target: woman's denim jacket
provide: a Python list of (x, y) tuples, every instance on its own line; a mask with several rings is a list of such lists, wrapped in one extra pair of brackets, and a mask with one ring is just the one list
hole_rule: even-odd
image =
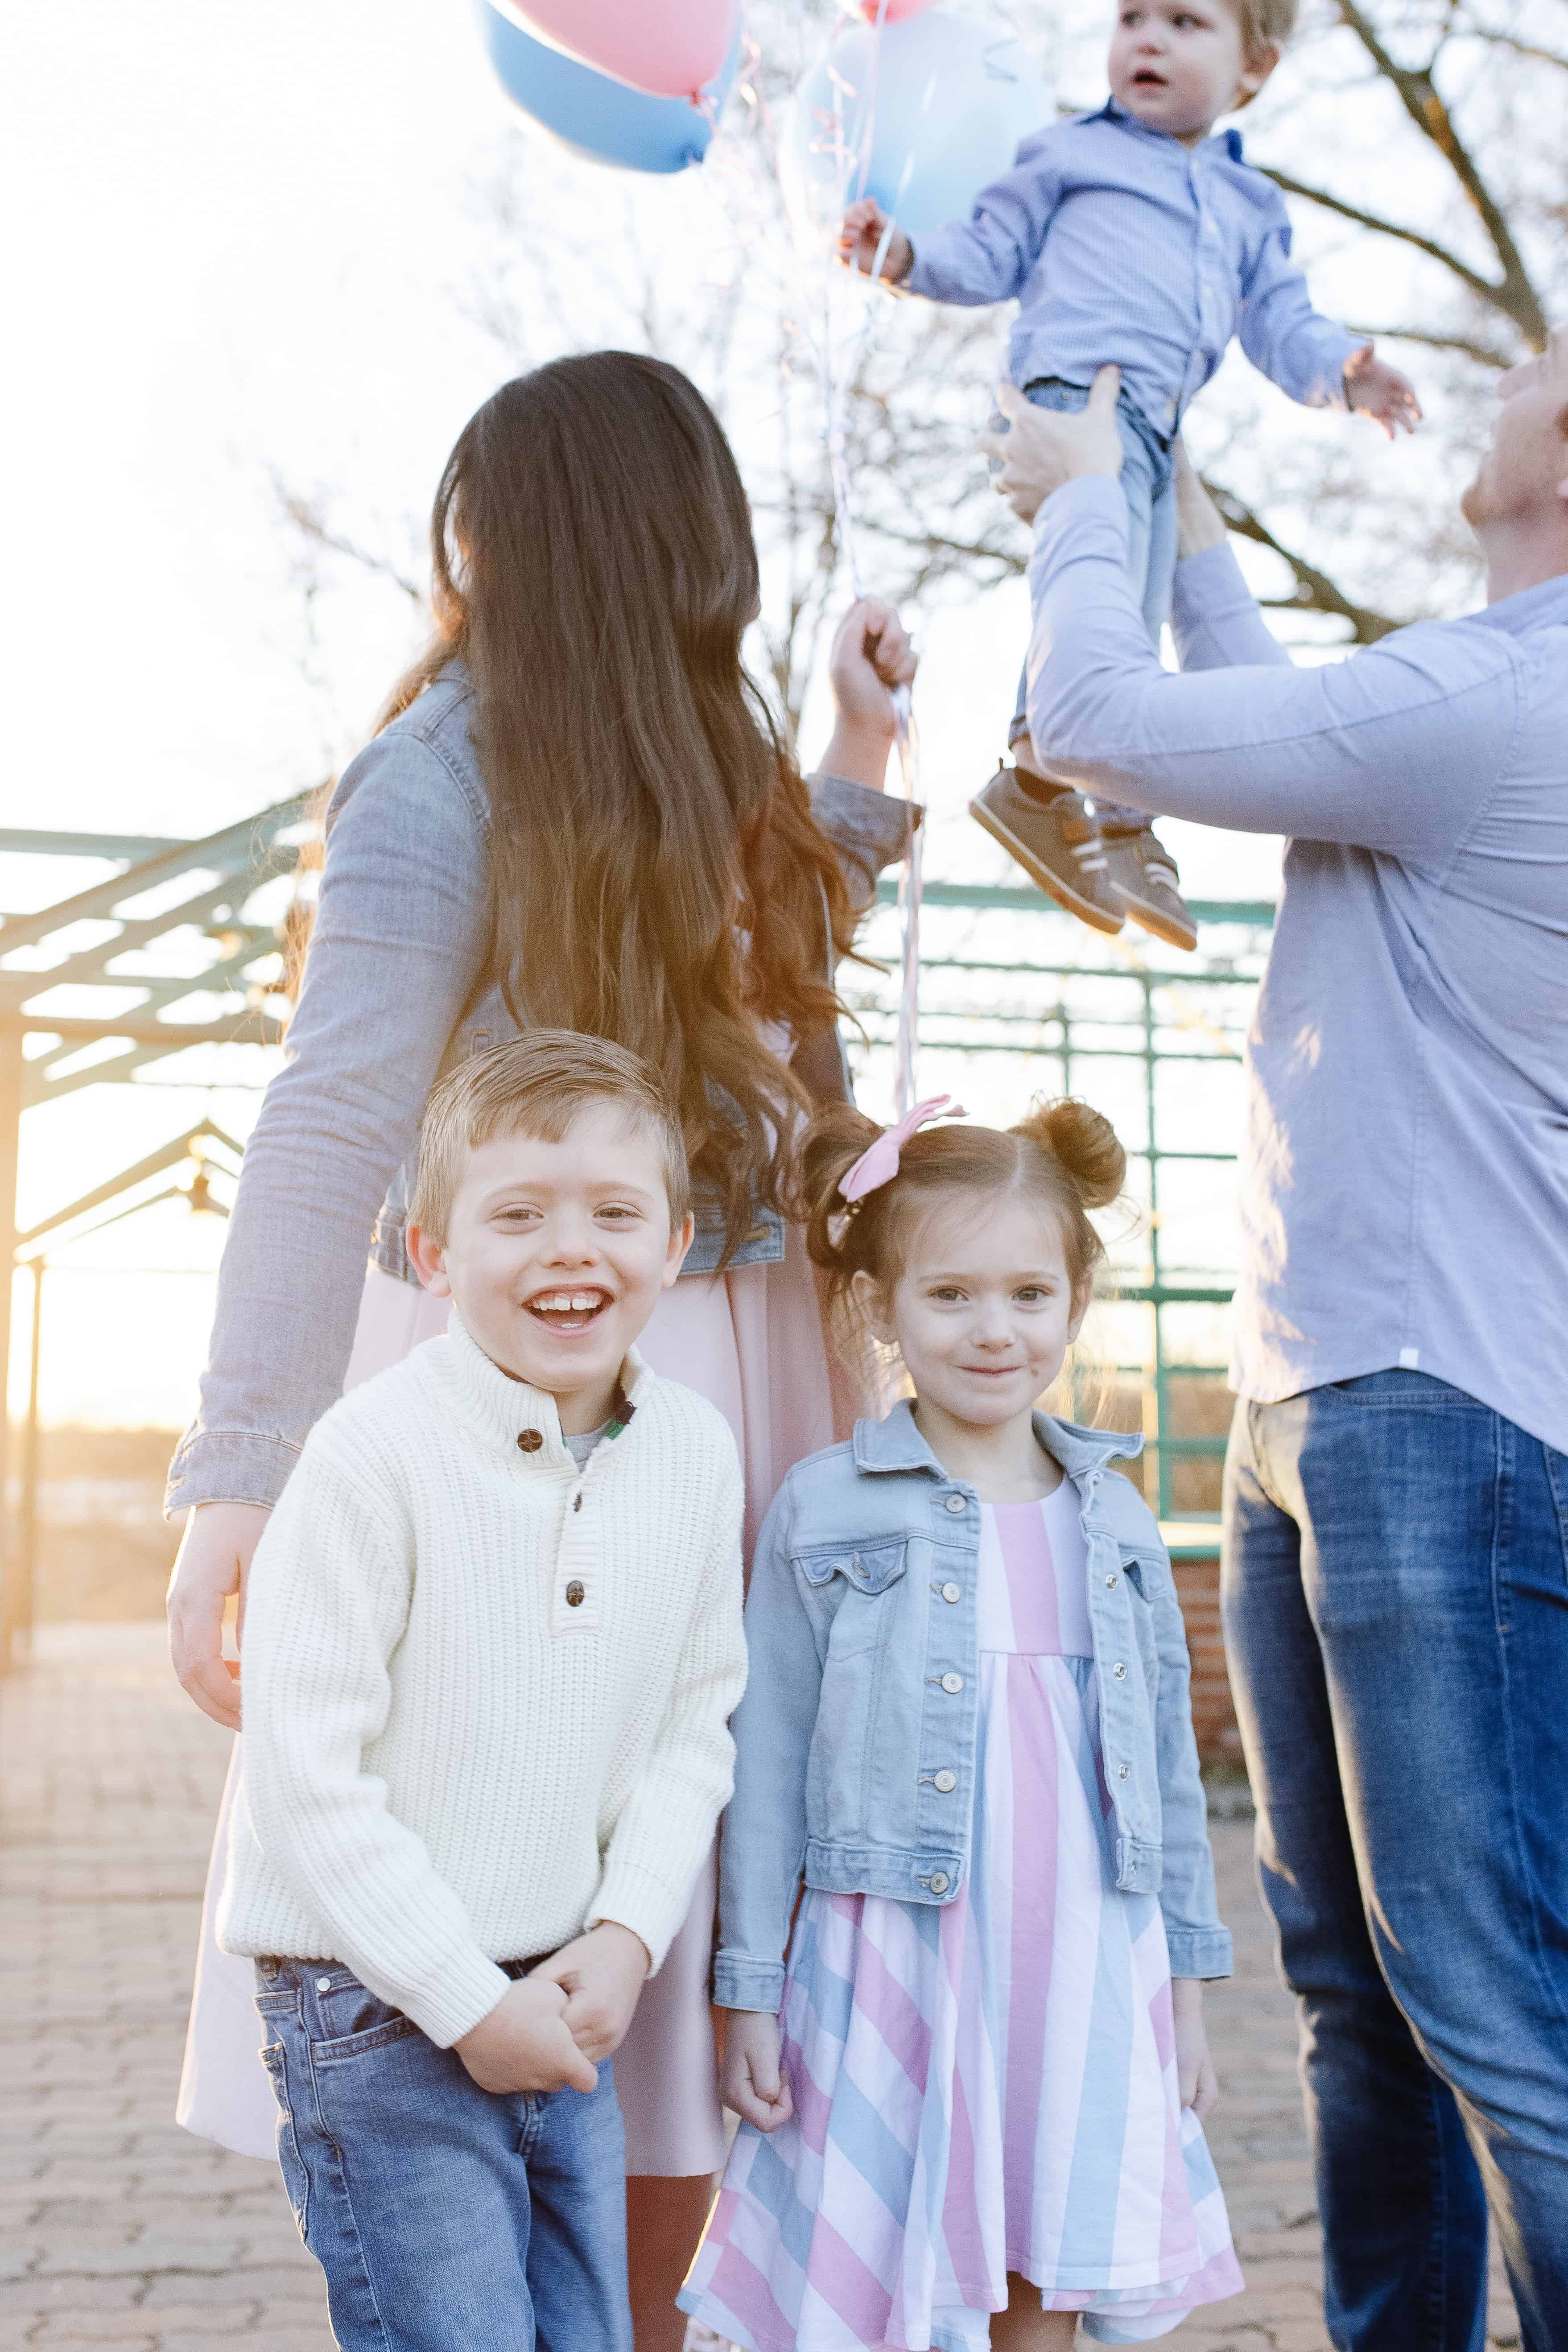
[[(941, 1906), (955, 1901), (967, 1881), (977, 1747), (977, 1592), (981, 1510), (974, 1488), (943, 1472), (903, 1402), (884, 1422), (858, 1421), (852, 1441), (810, 1457), (789, 1472), (761, 1531), (746, 1612), (750, 1680), (733, 1725), (737, 1747), (736, 1790), (723, 1821), (715, 2000), (723, 2007), (776, 2012), (783, 2000), (784, 1953), (798, 1885)], [(1142, 1440), (1089, 1430), (1037, 1412), (1036, 1433), (1076, 1488), (1081, 1507), (1105, 1777), (1112, 1805), (1116, 1885), (1160, 1897), (1173, 1975), (1209, 1979), (1231, 1972), (1231, 1937), (1219, 1920), (1189, 1700), (1189, 1659), (1169, 1560), (1153, 1517), (1130, 1482), (1106, 1467), (1112, 1457), (1136, 1454)]]
[[(431, 1084), (451, 1062), (516, 1033), (492, 965), (489, 805), (469, 730), (470, 688), (456, 664), (350, 763), (328, 809), (326, 854), (303, 990), (288, 1034), (288, 1063), (269, 1085), (247, 1149), (221, 1267), (216, 1320), (198, 1413), (174, 1454), (166, 1501), (171, 1511), (212, 1499), (274, 1504), (314, 1423), (340, 1393), (353, 1339), (367, 1259), (411, 1281), (403, 1239), (419, 1120)], [(878, 870), (903, 854), (904, 804), (845, 779), (813, 779), (814, 812), (839, 854), (855, 905), (869, 905)], [(774, 1261), (784, 1254), (781, 1220), (763, 1206), (732, 1264)], [(722, 1231), (710, 1211), (682, 1271), (709, 1272), (721, 1253)]]

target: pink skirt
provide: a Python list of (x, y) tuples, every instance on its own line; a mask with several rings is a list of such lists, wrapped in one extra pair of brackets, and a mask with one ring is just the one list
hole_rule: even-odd
[[(833, 1442), (837, 1370), (830, 1375), (813, 1275), (799, 1233), (790, 1232), (784, 1261), (680, 1280), (662, 1298), (638, 1345), (653, 1369), (698, 1391), (725, 1412), (746, 1473), (746, 1554), (779, 1483), (795, 1460)], [(717, 1870), (710, 1855), (683, 1927), (658, 1975), (649, 1981), (616, 2064), (629, 2173), (679, 2177), (713, 2173), (724, 2160), (724, 2143), (709, 1995)], [(192, 2007), (175, 2119), (185, 2128), (237, 2152), (270, 2159), (276, 2153), (277, 2099), (260, 2061), (252, 1963), (218, 1948), (213, 1925), (227, 1864), (232, 1809), (242, 1764), (237, 1738), (209, 1863)], [(449, 1305), (373, 1268), (368, 1270), (345, 1389), (369, 1378), (445, 1328)]]

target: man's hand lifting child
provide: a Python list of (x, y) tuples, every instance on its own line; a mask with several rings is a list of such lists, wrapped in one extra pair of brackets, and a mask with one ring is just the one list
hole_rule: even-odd
[(598, 2062), (612, 2055), (626, 2036), (652, 1962), (647, 1949), (635, 1932), (616, 1922), (605, 1920), (562, 1948), (530, 1973), (527, 1983), (558, 1986), (567, 1997), (563, 2021), (584, 2059)]
[(877, 274), (889, 285), (899, 285), (913, 267), (913, 251), (909, 236), (893, 226), (874, 198), (863, 197), (847, 207), (839, 234), (838, 251), (843, 263), (861, 274)]
[(720, 2084), (721, 2101), (745, 2122), (768, 2135), (793, 2116), (793, 2100), (788, 2080), (781, 2066), (781, 2037), (777, 2017), (760, 2011), (731, 2011), (727, 2013)]

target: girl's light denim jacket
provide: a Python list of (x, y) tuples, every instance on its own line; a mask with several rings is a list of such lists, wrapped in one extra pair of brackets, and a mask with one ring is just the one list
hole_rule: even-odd
[[(881, 1422), (858, 1421), (852, 1441), (811, 1456), (789, 1472), (762, 1528), (746, 1608), (749, 1685), (734, 1720), (737, 1784), (722, 1826), (717, 2003), (775, 2013), (783, 2001), (785, 1950), (798, 1885), (942, 1906), (956, 1900), (968, 1878), (978, 1729), (977, 1594), (981, 1508), (974, 1488), (942, 1470), (904, 1402)], [(1081, 1508), (1105, 1779), (1111, 1799), (1116, 1884), (1122, 1891), (1159, 1895), (1173, 1976), (1213, 1979), (1231, 1972), (1231, 1937), (1220, 1922), (1189, 1700), (1189, 1659), (1170, 1563), (1154, 1519), (1131, 1483), (1106, 1465), (1140, 1451), (1142, 1442), (1036, 1413), (1036, 1433), (1076, 1489)]]
[[(414, 1282), (403, 1242), (420, 1118), (431, 1084), (453, 1062), (517, 1034), (492, 962), (489, 803), (469, 729), (471, 688), (457, 663), (349, 764), (328, 808), (326, 853), (302, 992), (288, 1034), (288, 1064), (270, 1083), (247, 1147), (220, 1271), (216, 1321), (196, 1415), (173, 1458), (165, 1505), (171, 1512), (212, 1500), (275, 1504), (313, 1423), (340, 1394), (353, 1344), (367, 1257), (387, 1273)], [(879, 868), (903, 855), (905, 804), (846, 779), (822, 774), (810, 781), (816, 816), (838, 852), (854, 905), (869, 905)], [(731, 1265), (782, 1259), (783, 1222), (762, 1205)], [(717, 1212), (699, 1206), (699, 1231), (682, 1274), (710, 1272), (722, 1251)]]

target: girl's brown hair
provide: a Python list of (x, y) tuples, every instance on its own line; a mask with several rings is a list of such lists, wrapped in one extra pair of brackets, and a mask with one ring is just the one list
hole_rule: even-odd
[(1083, 1302), (1106, 1251), (1086, 1212), (1110, 1204), (1123, 1189), (1127, 1156), (1107, 1118), (1080, 1099), (1067, 1097), (1039, 1102), (1009, 1131), (958, 1123), (921, 1128), (900, 1150), (899, 1171), (890, 1181), (847, 1205), (838, 1187), (854, 1162), (882, 1130), (850, 1104), (834, 1105), (814, 1118), (803, 1141), (802, 1173), (809, 1255), (826, 1273), (831, 1304), (840, 1318), (847, 1318), (853, 1276), (865, 1271), (886, 1294), (897, 1279), (912, 1229), (941, 1196), (960, 1192), (1022, 1195), (1059, 1219), (1075, 1304)]
[(386, 726), (456, 657), (465, 662), (474, 693), (473, 734), (492, 810), (493, 965), (519, 1027), (567, 1029), (610, 1038), (649, 1062), (679, 1110), (696, 1184), (722, 1212), (728, 1256), (747, 1234), (753, 1199), (782, 1207), (790, 1167), (786, 1105), (806, 1099), (797, 1079), (759, 1042), (758, 1020), (783, 1023), (799, 1041), (825, 1029), (839, 1012), (830, 972), (852, 942), (852, 911), (837, 860), (740, 653), (760, 580), (747, 499), (722, 427), (688, 377), (662, 362), (629, 352), (603, 352), (559, 360), (503, 385), (465, 426), (441, 476), (431, 523), (435, 639), (396, 687), (378, 723)]

